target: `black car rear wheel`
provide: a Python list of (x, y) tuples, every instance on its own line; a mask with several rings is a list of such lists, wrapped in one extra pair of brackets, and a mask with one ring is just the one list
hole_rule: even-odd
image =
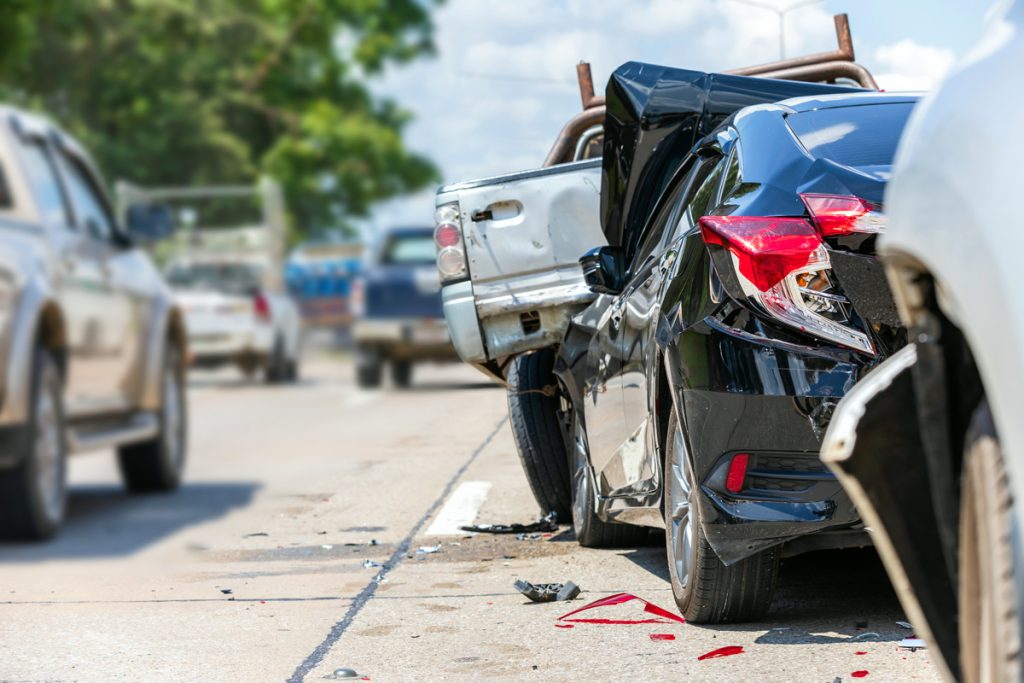
[(555, 353), (550, 349), (542, 349), (531, 353), (518, 355), (510, 362), (507, 376), (509, 419), (517, 449), (527, 480), (537, 503), (544, 514), (554, 510), (559, 520), (568, 521), (571, 517), (572, 497), (570, 491), (569, 457), (566, 451), (559, 412), (560, 407), (556, 380), (552, 372)]
[(1000, 444), (996, 434), (987, 402), (982, 402), (975, 412), (965, 440), (963, 485), (961, 498), (959, 596), (959, 621), (962, 671), (964, 683), (982, 683), (986, 681), (1019, 681), (1021, 672), (1021, 637), (1017, 609), (1013, 545), (1014, 529), (1013, 500)]
[(391, 377), (395, 386), (401, 388), (407, 388), (411, 385), (413, 372), (413, 366), (412, 362), (405, 360), (396, 360), (391, 362)]
[(588, 448), (584, 430), (578, 419), (573, 418), (574, 442), (572, 446), (572, 516), (575, 535), (581, 546), (593, 548), (634, 547), (643, 544), (649, 535), (649, 530), (644, 527), (602, 521), (596, 512), (596, 487), (588, 456)]
[(766, 613), (770, 605), (779, 569), (778, 551), (769, 549), (728, 566), (724, 565), (706, 539), (700, 523), (699, 490), (694, 484), (682, 432), (673, 412), (667, 426), (665, 488), (663, 497), (666, 528), (666, 546), (672, 592), (681, 614), (689, 621), (695, 623), (724, 623), (756, 620)]
[(368, 347), (358, 347), (356, 353), (356, 377), (357, 385), (361, 388), (375, 388), (380, 386), (382, 380), (383, 368), (383, 360), (380, 351), (374, 348)]

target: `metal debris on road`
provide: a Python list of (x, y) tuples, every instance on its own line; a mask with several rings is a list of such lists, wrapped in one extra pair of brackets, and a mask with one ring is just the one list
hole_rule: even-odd
[(917, 650), (926, 648), (926, 644), (924, 640), (914, 636), (913, 636), (902, 639), (898, 644), (898, 648), (908, 649), (913, 652)]
[(537, 522), (529, 524), (521, 524), (517, 523), (509, 524), (494, 524), (470, 525), (458, 527), (464, 531), (481, 533), (502, 534), (517, 534), (539, 532), (552, 532), (557, 530), (557, 515), (555, 511), (551, 511)]
[(575, 599), (580, 594), (581, 590), (574, 582), (541, 584), (534, 584), (520, 579), (513, 582), (516, 590), (534, 602), (566, 601)]
[(324, 679), (333, 680), (359, 679), (362, 677), (354, 669), (346, 668), (340, 668), (335, 670), (331, 674), (324, 676)]
[(895, 621), (896, 625), (900, 627), (905, 629), (912, 630), (914, 626), (910, 623), (905, 621)]
[(417, 554), (431, 554), (438, 553), (442, 548), (441, 544), (433, 546), (422, 546), (417, 549)]
[[(686, 623), (682, 617), (643, 599), (628, 593), (619, 593), (595, 601), (559, 617), (556, 621), (563, 622), (602, 624), (640, 624), (663, 623)], [(631, 601), (638, 601), (644, 604), (643, 612), (649, 614), (654, 614), (656, 618), (635, 619), (585, 618), (569, 618), (584, 611), (625, 603)]]
[(744, 650), (742, 646), (731, 645), (722, 647), (704, 654), (697, 657), (697, 661), (736, 655), (744, 653)]

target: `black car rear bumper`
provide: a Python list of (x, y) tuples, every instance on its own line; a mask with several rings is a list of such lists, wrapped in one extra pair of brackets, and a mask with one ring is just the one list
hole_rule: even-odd
[[(820, 445), (834, 407), (867, 367), (849, 354), (825, 354), (818, 349), (751, 335), (708, 321), (680, 335), (676, 384), (695, 475), (701, 491), (699, 502), (705, 534), (720, 558), (728, 565), (763, 549), (827, 529), (851, 528), (860, 524), (858, 513), (838, 481), (818, 459)], [(729, 492), (726, 480), (730, 462), (736, 454), (747, 454), (749, 462), (740, 492)]]

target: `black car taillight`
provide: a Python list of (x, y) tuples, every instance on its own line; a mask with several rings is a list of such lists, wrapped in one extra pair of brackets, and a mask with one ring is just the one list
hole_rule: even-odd
[(701, 232), (718, 269), (725, 269), (732, 276), (726, 279), (738, 285), (737, 297), (751, 302), (761, 310), (781, 322), (824, 339), (870, 354), (875, 354), (874, 344), (867, 335), (849, 324), (851, 312), (849, 301), (836, 287), (831, 272), (829, 254), (818, 230), (807, 219), (790, 217), (707, 216), (700, 219)]

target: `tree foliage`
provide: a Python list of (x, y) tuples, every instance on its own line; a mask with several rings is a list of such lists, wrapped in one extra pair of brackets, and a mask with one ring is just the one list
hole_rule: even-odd
[(7, 0), (0, 32), (0, 98), (46, 112), (85, 143), (108, 176), (143, 185), (181, 185), (246, 182), (265, 172), (282, 181), (295, 226), (301, 233), (340, 224), (346, 217), (365, 215), (373, 202), (421, 188), (437, 178), (433, 164), (405, 148), (401, 133), (410, 116), (393, 102), (374, 97), (365, 83), (390, 64), (400, 64), (432, 52), (430, 11), (436, 0)]

